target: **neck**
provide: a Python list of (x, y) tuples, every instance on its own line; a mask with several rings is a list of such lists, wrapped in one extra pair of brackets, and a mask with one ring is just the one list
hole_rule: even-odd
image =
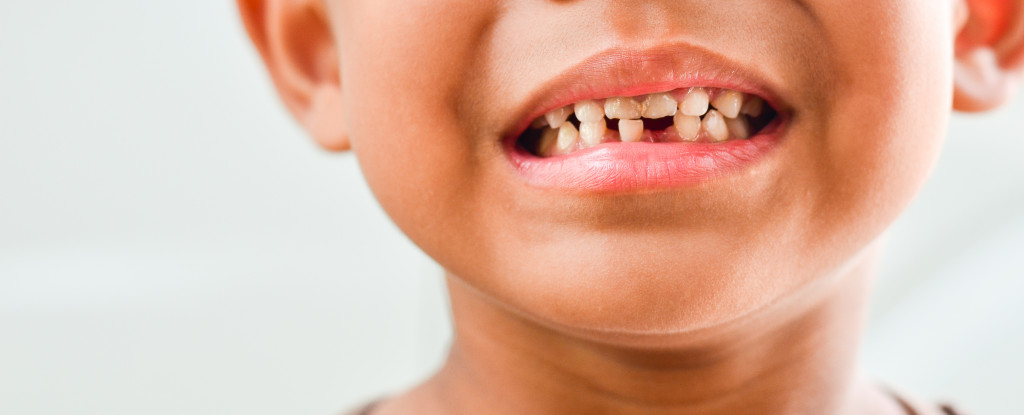
[(495, 304), (454, 276), (448, 278), (456, 330), (450, 355), (442, 371), (413, 393), (425, 398), (418, 405), (421, 412), (456, 414), (555, 414), (578, 413), (611, 414), (792, 415), (796, 414), (841, 415), (896, 413), (894, 404), (855, 371), (857, 347), (868, 297), (872, 261), (868, 258), (784, 301), (721, 326), (678, 335), (679, 339), (658, 338), (659, 347), (623, 347), (594, 342), (539, 324)]

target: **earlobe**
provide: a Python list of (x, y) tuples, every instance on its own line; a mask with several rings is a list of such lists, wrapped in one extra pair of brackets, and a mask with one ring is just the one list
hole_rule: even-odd
[(346, 126), (344, 122), (343, 99), (338, 55), (335, 43), (327, 22), (326, 12), (321, 0), (237, 0), (247, 32), (262, 57), (277, 90), (288, 109), (322, 147), (334, 151), (348, 150), (350, 146)]
[(967, 112), (986, 111), (1000, 106), (1010, 99), (1017, 91), (1024, 76), (1024, 0), (958, 0), (955, 72), (954, 109)]
[(344, 114), (343, 99), (340, 88), (330, 85), (321, 85), (314, 92), (307, 119), (305, 123), (307, 129), (320, 146), (331, 151), (345, 151), (350, 150), (351, 146), (347, 131), (347, 126), (344, 120)]

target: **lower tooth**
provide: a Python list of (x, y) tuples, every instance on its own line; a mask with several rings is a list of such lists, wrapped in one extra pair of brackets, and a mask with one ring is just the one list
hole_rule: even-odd
[(674, 125), (681, 139), (685, 141), (696, 141), (700, 132), (701, 126), (701, 119), (697, 116), (688, 116), (679, 111), (674, 118)]
[(721, 142), (727, 140), (729, 135), (729, 131), (726, 125), (725, 120), (721, 113), (715, 110), (710, 110), (705, 116), (701, 124), (702, 128), (707, 134), (709, 138), (713, 142)]
[(751, 129), (749, 124), (744, 117), (739, 117), (737, 118), (726, 118), (725, 121), (726, 126), (733, 136), (739, 139), (748, 139), (751, 135)]
[(644, 130), (644, 125), (642, 120), (620, 120), (618, 126), (619, 134), (620, 132), (621, 141), (626, 142), (635, 142), (640, 141)]
[(554, 154), (562, 155), (570, 153), (576, 149), (579, 139), (579, 131), (570, 123), (566, 122), (559, 128), (555, 148)]
[(559, 133), (559, 129), (545, 128), (539, 141), (537, 149), (538, 156), (546, 157), (551, 156), (554, 147), (557, 141)]
[(581, 123), (580, 130), (580, 136), (585, 147), (591, 147), (602, 143), (605, 134), (607, 130), (606, 122), (602, 119), (595, 122), (587, 122)]

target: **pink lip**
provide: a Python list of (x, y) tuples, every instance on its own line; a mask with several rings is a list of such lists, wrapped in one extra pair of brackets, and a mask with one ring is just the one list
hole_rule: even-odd
[[(505, 151), (516, 170), (529, 184), (537, 187), (570, 192), (599, 193), (629, 192), (691, 185), (748, 168), (778, 145), (791, 116), (791, 110), (777, 94), (765, 77), (717, 54), (685, 44), (671, 44), (643, 50), (612, 49), (586, 59), (537, 89), (522, 111), (523, 117), (512, 133), (505, 136), (503, 143)], [(731, 89), (762, 97), (779, 113), (778, 117), (757, 135), (747, 140), (733, 140), (723, 143), (608, 143), (564, 156), (543, 158), (532, 155), (516, 145), (516, 141), (534, 119), (553, 109), (586, 99), (596, 99), (617, 96), (634, 96), (683, 88), (697, 86)]]

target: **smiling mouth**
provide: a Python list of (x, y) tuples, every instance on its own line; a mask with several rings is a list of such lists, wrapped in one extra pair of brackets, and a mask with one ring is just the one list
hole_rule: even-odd
[(760, 96), (744, 93), (730, 89), (703, 87), (691, 87), (639, 96), (584, 100), (552, 110), (532, 121), (531, 125), (516, 141), (516, 146), (534, 156), (545, 158), (567, 155), (607, 143), (697, 143), (712, 144), (749, 139), (762, 131), (778, 117), (778, 112)]
[(757, 66), (747, 65), (713, 51), (683, 42), (666, 42), (639, 49), (620, 47), (608, 48), (579, 62), (535, 88), (509, 123), (507, 133), (499, 135), (502, 148), (514, 172), (533, 188), (570, 194), (612, 194), (641, 193), (686, 187), (753, 170), (752, 166), (775, 159), (768, 157), (785, 140), (796, 113), (787, 89)]

